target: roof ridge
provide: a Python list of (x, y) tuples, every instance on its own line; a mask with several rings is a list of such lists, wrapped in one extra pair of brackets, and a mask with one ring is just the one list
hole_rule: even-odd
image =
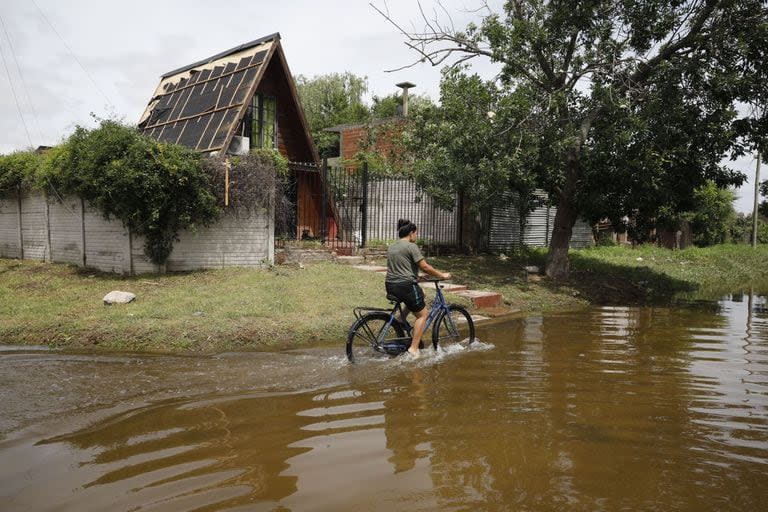
[(207, 58), (163, 74), (160, 78), (166, 78), (214, 61), (246, 49), (259, 45), (268, 41), (276, 40), (280, 40), (280, 35), (278, 31), (274, 33), (260, 38), (237, 46), (229, 49)]

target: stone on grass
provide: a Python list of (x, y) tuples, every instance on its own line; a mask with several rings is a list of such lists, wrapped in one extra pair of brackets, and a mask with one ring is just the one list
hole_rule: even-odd
[(123, 304), (128, 303), (136, 299), (136, 295), (130, 292), (118, 291), (112, 291), (104, 296), (103, 301), (105, 305), (119, 304)]

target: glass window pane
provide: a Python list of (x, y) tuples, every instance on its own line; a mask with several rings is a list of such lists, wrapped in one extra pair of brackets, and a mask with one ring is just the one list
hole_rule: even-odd
[(276, 127), (277, 122), (276, 109), (276, 97), (264, 97), (263, 108), (263, 147), (272, 149), (276, 148), (276, 136), (277, 132)]
[(261, 94), (255, 94), (252, 100), (251, 113), (251, 123), (249, 137), (250, 135), (250, 148), (256, 148), (261, 147), (261, 125), (260, 121), (261, 103)]

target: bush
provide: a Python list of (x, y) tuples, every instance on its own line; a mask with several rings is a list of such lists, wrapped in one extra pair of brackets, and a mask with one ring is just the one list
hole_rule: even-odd
[[(236, 211), (252, 212), (257, 210), (274, 208), (277, 233), (286, 230), (295, 208), (288, 196), (290, 185), (288, 162), (279, 152), (269, 149), (255, 149), (250, 154), (231, 158), (229, 172), (227, 172), (226, 163), (218, 159), (205, 159), (204, 167), (213, 180), (213, 191), (220, 205), (224, 205), (226, 194), (228, 206)], [(225, 190), (226, 175), (229, 179), (229, 188)]]
[(140, 134), (134, 129), (112, 121), (103, 121), (98, 129), (90, 130), (79, 126), (63, 145), (50, 152), (43, 168), (43, 178), (62, 193), (78, 195), (103, 213), (106, 218), (117, 218), (135, 233), (145, 237), (145, 253), (154, 263), (161, 264), (167, 260), (180, 230), (187, 229), (194, 230), (196, 226), (209, 224), (221, 213), (211, 187), (211, 177), (205, 172), (201, 163), (201, 155), (181, 146), (160, 143)]
[(0, 155), (0, 196), (18, 192), (19, 189), (28, 187), (34, 183), (38, 176), (43, 160), (42, 155), (32, 151), (22, 151), (6, 155)]

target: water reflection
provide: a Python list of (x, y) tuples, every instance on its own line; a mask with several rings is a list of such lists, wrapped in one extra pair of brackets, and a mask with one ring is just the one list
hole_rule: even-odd
[(607, 307), (566, 314), (526, 318), (479, 329), (482, 348), (413, 362), (398, 360), (352, 367), (322, 354), (299, 359), (318, 385), (293, 392), (215, 394), (163, 401), (113, 416), (89, 427), (33, 443), (26, 439), (0, 444), (0, 494), (8, 510), (342, 510), (615, 510), (620, 509), (757, 510), (768, 497), (768, 316), (765, 297), (745, 295), (685, 308), (639, 308)]

